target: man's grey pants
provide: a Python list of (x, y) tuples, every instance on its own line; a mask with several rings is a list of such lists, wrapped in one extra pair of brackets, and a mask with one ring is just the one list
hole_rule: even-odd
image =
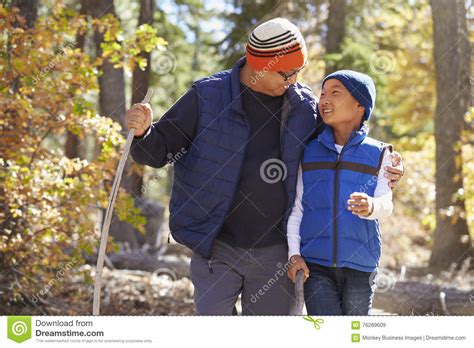
[(193, 252), (190, 270), (192, 282), (194, 286), (194, 298), (197, 315), (230, 315), (235, 314), (234, 309), (238, 297), (241, 293), (242, 315), (289, 315), (294, 303), (294, 286), (287, 276), (288, 264), (288, 249), (285, 243), (263, 248), (245, 249), (232, 246), (219, 240), (215, 240), (211, 252), (211, 258), (207, 259)]

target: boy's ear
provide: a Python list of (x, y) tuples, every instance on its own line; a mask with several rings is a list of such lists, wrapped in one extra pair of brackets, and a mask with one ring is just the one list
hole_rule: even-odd
[(361, 116), (364, 115), (365, 111), (365, 107), (360, 104), (357, 105), (357, 110), (358, 112)]

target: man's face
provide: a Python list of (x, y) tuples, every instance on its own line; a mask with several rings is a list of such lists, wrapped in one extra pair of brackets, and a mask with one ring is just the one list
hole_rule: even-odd
[(325, 82), (321, 92), (321, 94), (318, 105), (319, 112), (322, 117), (325, 124), (332, 126), (342, 123), (350, 123), (356, 125), (360, 124), (365, 109), (350, 93), (341, 82), (335, 79), (330, 79)]
[(280, 96), (284, 94), (292, 84), (296, 83), (297, 81), (298, 74), (301, 69), (293, 69), (295, 70), (278, 72), (270, 71), (265, 73), (260, 80), (261, 87), (265, 94), (273, 96)]

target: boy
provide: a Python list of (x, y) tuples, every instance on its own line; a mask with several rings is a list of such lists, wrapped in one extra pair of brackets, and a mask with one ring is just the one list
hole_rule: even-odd
[(393, 208), (391, 191), (383, 167), (390, 165), (392, 146), (368, 137), (368, 127), (363, 123), (370, 118), (375, 103), (376, 91), (372, 79), (364, 74), (348, 70), (341, 70), (329, 75), (324, 79), (318, 107), (318, 112), (327, 126), (323, 132), (309, 142), (305, 150), (299, 172), (295, 204), (288, 222), (288, 240), (291, 265), (288, 275), (294, 283), (297, 270), (303, 269), (305, 276), (305, 299), (308, 315), (368, 315), (370, 311), (373, 295), (373, 279), (380, 261), (381, 249), (381, 238), (378, 220), (390, 215)]

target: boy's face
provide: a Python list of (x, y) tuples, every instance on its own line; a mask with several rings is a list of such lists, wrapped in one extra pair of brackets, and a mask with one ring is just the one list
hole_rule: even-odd
[(360, 125), (365, 111), (364, 107), (355, 99), (339, 80), (335, 79), (329, 79), (324, 84), (319, 101), (318, 106), (319, 112), (322, 117), (325, 124), (333, 126), (344, 123), (356, 126)]

